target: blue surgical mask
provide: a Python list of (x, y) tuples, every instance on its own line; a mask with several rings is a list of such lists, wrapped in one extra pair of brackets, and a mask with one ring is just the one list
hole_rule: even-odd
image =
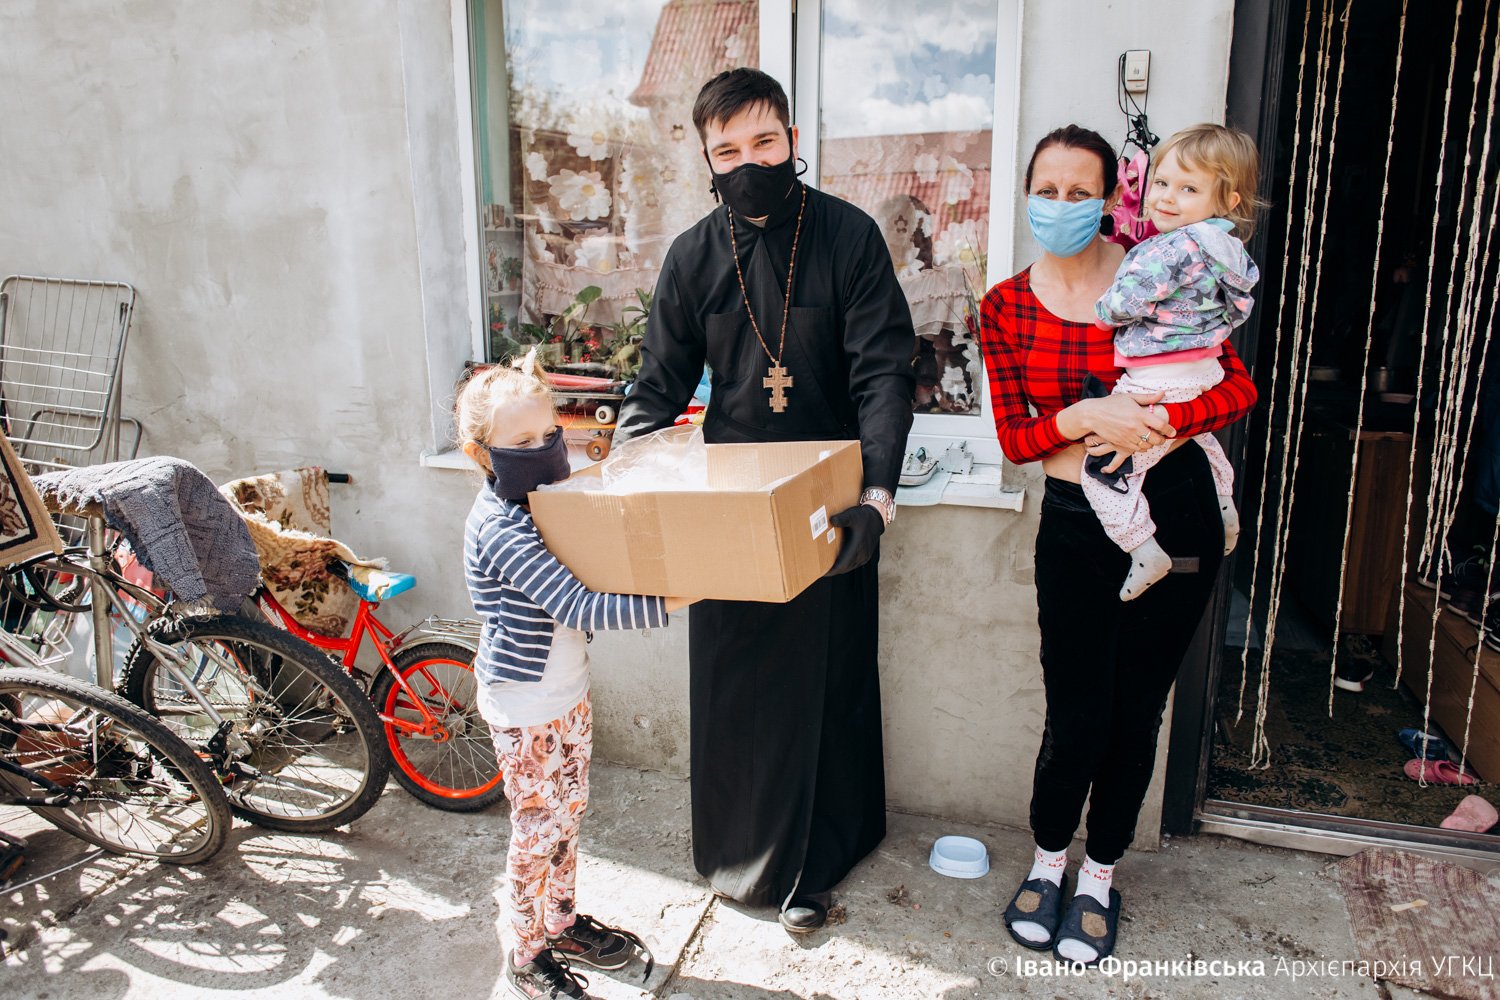
[(1027, 211), (1029, 223), (1034, 237), (1045, 250), (1055, 256), (1064, 258), (1073, 256), (1083, 251), (1098, 234), (1101, 226), (1104, 203), (1103, 199), (1096, 198), (1075, 202), (1049, 199), (1034, 195), (1028, 197)]
[(550, 441), (541, 447), (533, 449), (488, 447), (492, 473), (489, 484), (496, 496), (524, 503), (528, 494), (539, 486), (557, 482), (569, 477), (570, 467), (562, 428), (557, 426)]

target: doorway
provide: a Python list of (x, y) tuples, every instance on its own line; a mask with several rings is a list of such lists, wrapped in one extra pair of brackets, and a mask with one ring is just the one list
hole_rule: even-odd
[[(1498, 4), (1487, 2), (1416, 4), (1401, 0), (1286, 0), (1266, 12), (1237, 13), (1236, 46), (1260, 44), (1261, 106), (1230, 120), (1258, 136), (1267, 208), (1251, 250), (1262, 266), (1255, 328), (1245, 333), (1240, 352), (1252, 362), (1262, 404), (1236, 435), (1244, 538), (1223, 589), (1204, 661), (1196, 819), (1206, 827), (1279, 828), (1404, 840), (1467, 852), (1500, 851), (1500, 828), (1457, 830), (1450, 818), (1469, 795), (1500, 801), (1500, 651), (1500, 572), (1492, 573), (1500, 489), (1500, 397), (1489, 347), (1497, 297), (1494, 225), (1500, 142), (1495, 126)], [(1241, 22), (1263, 19), (1258, 37), (1242, 42)]]

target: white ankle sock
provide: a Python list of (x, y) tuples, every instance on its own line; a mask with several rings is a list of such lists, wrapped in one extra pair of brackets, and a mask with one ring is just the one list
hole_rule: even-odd
[(1218, 499), (1220, 511), (1224, 526), (1224, 555), (1230, 554), (1236, 546), (1241, 529), (1239, 514), (1234, 504), (1233, 497), (1228, 495), (1219, 495)]
[(1107, 909), (1109, 905), (1109, 895), (1115, 865), (1102, 865), (1086, 855), (1084, 863), (1080, 867), (1077, 880), (1076, 893), (1090, 895)]
[[(1105, 866), (1086, 856), (1085, 860), (1078, 873), (1076, 895), (1087, 895), (1100, 902), (1102, 906), (1108, 908), (1114, 865)], [(1057, 951), (1062, 958), (1070, 962), (1090, 963), (1098, 958), (1098, 952), (1091, 946), (1077, 939), (1068, 938), (1058, 942)]]
[(1059, 886), (1067, 863), (1067, 851), (1049, 852), (1037, 845), (1034, 854), (1034, 863), (1026, 879), (1046, 878)]
[(1152, 536), (1129, 552), (1131, 563), (1130, 569), (1119, 593), (1121, 601), (1129, 601), (1138, 597), (1152, 585), (1166, 576), (1171, 571), (1171, 558)]
[[(1057, 852), (1049, 852), (1038, 846), (1035, 849), (1033, 865), (1025, 880), (1044, 878), (1060, 886), (1067, 861), (1066, 850)], [(1051, 937), (1051, 932), (1039, 924), (1029, 921), (1016, 921), (1011, 926), (1012, 931), (1025, 939), (1039, 944), (1048, 941)]]

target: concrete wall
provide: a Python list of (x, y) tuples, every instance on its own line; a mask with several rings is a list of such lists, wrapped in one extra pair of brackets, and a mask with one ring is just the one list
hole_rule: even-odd
[[(1234, 0), (1024, 0), (1020, 115), (1020, 171), (1036, 140), (1055, 127), (1073, 122), (1099, 131), (1119, 147), (1126, 135), (1126, 124), (1116, 105), (1118, 58), (1127, 49), (1151, 50), (1148, 110), (1152, 130), (1163, 139), (1176, 130), (1201, 121), (1224, 121)], [(1018, 211), (1016, 257), (1018, 269), (1039, 253), (1026, 224), (1018, 177), (1015, 207)]]
[[(422, 0), (277, 0), (173, 4), (99, 1), (61, 5), (17, 2), (0, 7), (0, 131), (6, 223), (0, 230), (0, 271), (128, 279), (141, 293), (127, 366), (126, 412), (146, 423), (145, 452), (180, 454), (219, 479), (313, 462), (353, 474), (355, 485), (334, 488), (335, 530), (359, 552), (384, 555), (423, 580), (419, 590), (388, 605), (390, 623), (468, 611), (458, 567), (461, 526), (475, 484), (463, 473), (419, 467), (468, 344), (464, 238), (450, 5)], [(1031, 565), (1038, 474), (1010, 470), (1032, 485), (1025, 513), (945, 507), (904, 510), (884, 549), (881, 630), (890, 798), (896, 808), (1024, 826), (1042, 709)], [(1124, 130), (1115, 107), (1115, 59), (1127, 47), (1153, 48), (1151, 116), (1158, 133), (1223, 113), (1232, 0), (1079, 1), (1026, 4), (1019, 123), (1023, 151), (1052, 126), (1075, 120), (1119, 138)], [(686, 630), (682, 620), (663, 632), (599, 636), (594, 646), (599, 755), (680, 774), (687, 770)], [(1035, 255), (1021, 220), (1015, 260)], [(1157, 828), (1155, 804), (1142, 816), (1143, 831)]]
[[(462, 595), (451, 568), (467, 497), (457, 478), (418, 469), (415, 458), (431, 441), (423, 270), (414, 205), (459, 203), (456, 150), (449, 151), (451, 177), (413, 174), (438, 157), (429, 146), (408, 142), (408, 118), (431, 117), (434, 92), (443, 98), (440, 134), (455, 147), (451, 41), (445, 4), (413, 3), (426, 22), (391, 0), (299, 0), (173, 4), (138, 0), (123, 3), (8, 3), (0, 11), (6, 53), (0, 61), (0, 189), (5, 195), (0, 271), (129, 280), (140, 296), (126, 367), (126, 411), (145, 423), (144, 452), (180, 454), (218, 479), (313, 462), (354, 474), (357, 487), (336, 489), (335, 524), (358, 551), (385, 552), (427, 577), (429, 601), (456, 611)], [(446, 247), (438, 239), (429, 269), (440, 276), (430, 298), (439, 316), (443, 302), (466, 343), (459, 223), (455, 213)], [(407, 93), (403, 56), (416, 62), (430, 87), (415, 100)], [(404, 614), (426, 608), (418, 596)]]

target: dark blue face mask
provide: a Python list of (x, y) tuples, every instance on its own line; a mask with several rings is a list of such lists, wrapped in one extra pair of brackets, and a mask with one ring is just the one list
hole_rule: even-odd
[(551, 440), (539, 448), (510, 448), (488, 447), (492, 473), (489, 484), (493, 492), (501, 498), (524, 503), (528, 494), (542, 485), (558, 482), (567, 478), (571, 471), (562, 427), (555, 427)]

